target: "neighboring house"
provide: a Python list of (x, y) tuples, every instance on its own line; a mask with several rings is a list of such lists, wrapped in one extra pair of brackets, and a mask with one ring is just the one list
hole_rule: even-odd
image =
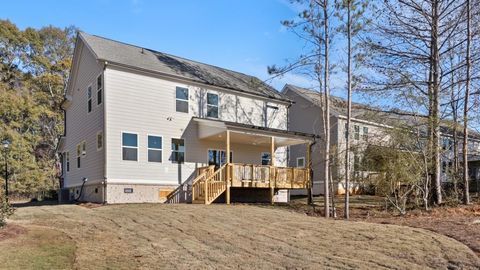
[[(353, 103), (352, 108), (350, 166), (354, 176), (367, 177), (370, 172), (361, 171), (357, 170), (362, 159), (362, 153), (371, 145), (379, 145), (390, 140), (388, 130), (394, 127), (405, 126), (413, 127), (423, 125), (425, 117), (421, 116), (416, 117), (400, 112), (381, 112), (377, 109), (363, 104)], [(294, 101), (289, 111), (289, 130), (312, 133), (323, 137), (324, 131), (322, 112), (323, 104), (319, 92), (287, 84), (281, 92)], [(347, 108), (346, 100), (336, 97), (330, 96), (331, 112), (330, 123), (331, 133), (331, 151), (338, 154), (330, 161), (338, 166), (331, 167), (334, 182), (333, 193), (344, 193), (344, 174), (345, 170), (344, 161), (346, 149), (346, 138)], [(324, 155), (325, 151), (322, 143), (317, 143), (312, 148), (313, 191), (314, 195), (323, 194), (324, 185), (323, 169), (325, 160)], [(442, 126), (442, 181), (448, 182), (448, 168), (452, 166), (453, 152), (452, 131)], [(470, 175), (472, 179), (480, 179), (480, 136), (472, 131), (469, 144), (470, 158)], [(305, 146), (291, 146), (290, 151), (290, 166), (302, 164), (304, 159)], [(459, 142), (460, 156), (462, 144)], [(302, 194), (302, 191), (298, 191), (294, 194)]]
[(58, 149), (62, 157), (62, 199), (110, 203), (163, 202), (168, 200), (210, 203), (219, 197), (228, 202), (230, 198), (249, 197), (247, 190), (256, 189), (255, 197), (266, 195), (272, 199), (274, 193), (281, 189), (307, 188), (310, 176), (303, 163), (299, 168), (286, 168), (288, 161), (287, 146), (314, 143), (315, 135), (287, 130), (287, 113), (292, 101), (255, 77), (136, 46), (80, 32), (77, 37), (70, 76), (63, 105), (65, 113), (65, 135), (61, 138)]

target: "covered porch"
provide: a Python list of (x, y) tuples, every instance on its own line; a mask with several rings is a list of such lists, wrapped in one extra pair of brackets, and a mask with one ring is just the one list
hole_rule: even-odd
[[(230, 204), (231, 188), (257, 188), (270, 190), (270, 203), (274, 202), (275, 190), (284, 189), (305, 189), (310, 190), (311, 154), (311, 146), (315, 141), (315, 135), (236, 123), (200, 118), (192, 118), (198, 125), (198, 139), (205, 142), (213, 142), (216, 146), (220, 143), (225, 146), (221, 152), (209, 153), (209, 165), (198, 169), (196, 178), (192, 181), (192, 203), (210, 204), (221, 195), (225, 194), (225, 203)], [(282, 165), (275, 153), (278, 148), (299, 144), (307, 144), (305, 158), (298, 167), (287, 167), (285, 160)], [(252, 146), (260, 147), (267, 150), (261, 153), (258, 163), (233, 162), (232, 144), (245, 147)], [(286, 159), (287, 153), (283, 153)]]

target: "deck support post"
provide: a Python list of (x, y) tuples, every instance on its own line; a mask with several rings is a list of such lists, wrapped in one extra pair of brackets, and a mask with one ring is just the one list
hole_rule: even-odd
[(230, 178), (231, 180), (230, 162), (231, 157), (230, 154), (231, 150), (230, 143), (230, 132), (228, 129), (226, 132), (226, 164), (227, 162), (226, 171), (226, 204), (229, 205), (230, 203), (230, 187), (231, 183)]
[(305, 184), (307, 189), (308, 201), (309, 204), (313, 204), (313, 200), (312, 193), (313, 185), (311, 177), (311, 152), (312, 144), (310, 141), (307, 145), (306, 158), (306, 174), (305, 176), (306, 182)]
[[(270, 148), (271, 156), (270, 164), (273, 168), (275, 165), (275, 143), (275, 139), (272, 135), (271, 140), (271, 144), (270, 142), (271, 150)], [(272, 206), (274, 203), (275, 184), (273, 180), (275, 179), (272, 177), (270, 177), (270, 202)]]

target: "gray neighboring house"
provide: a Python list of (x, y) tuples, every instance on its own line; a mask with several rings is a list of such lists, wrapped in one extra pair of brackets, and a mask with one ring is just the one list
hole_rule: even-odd
[[(362, 177), (368, 177), (369, 172), (355, 171), (355, 164), (360, 164), (362, 157), (362, 151), (366, 150), (369, 145), (381, 144), (382, 140), (389, 140), (385, 130), (399, 125), (410, 126), (417, 126), (424, 125), (424, 117), (414, 117), (410, 115), (399, 113), (380, 112), (379, 110), (364, 104), (352, 103), (351, 144), (357, 151), (351, 151), (349, 166), (353, 172)], [(282, 93), (295, 102), (289, 109), (289, 130), (305, 132), (323, 136), (324, 131), (323, 127), (321, 95), (315, 91), (287, 84), (283, 89)], [(339, 165), (331, 168), (334, 181), (334, 192), (340, 194), (345, 192), (343, 179), (344, 171), (343, 161), (346, 149), (345, 144), (347, 111), (346, 100), (331, 95), (331, 150), (341, 154), (336, 158)], [(314, 195), (323, 194), (324, 177), (322, 173), (325, 161), (323, 157), (324, 149), (321, 143), (316, 143), (312, 149), (313, 191)], [(447, 127), (442, 127), (442, 182), (448, 182), (447, 172), (453, 161), (453, 144), (452, 133)], [(469, 151), (470, 176), (472, 180), (480, 180), (480, 135), (472, 130), (469, 145)], [(305, 147), (299, 145), (289, 147), (289, 165), (293, 166), (304, 161)], [(306, 192), (300, 191), (292, 191), (292, 194), (302, 194)], [(459, 144), (461, 156), (462, 144)]]
[(63, 104), (65, 115), (65, 134), (60, 140), (58, 150), (62, 158), (62, 169), (61, 199), (109, 203), (131, 203), (177, 201), (189, 201), (209, 204), (220, 197), (228, 203), (231, 198), (245, 197), (252, 199), (266, 195), (273, 201), (280, 190), (304, 189), (308, 186), (310, 174), (304, 163), (300, 166), (288, 167), (288, 146), (301, 144), (310, 145), (315, 141), (315, 135), (302, 132), (292, 132), (287, 129), (287, 112), (292, 103), (290, 99), (255, 77), (144, 48), (81, 32), (77, 34), (72, 66)]

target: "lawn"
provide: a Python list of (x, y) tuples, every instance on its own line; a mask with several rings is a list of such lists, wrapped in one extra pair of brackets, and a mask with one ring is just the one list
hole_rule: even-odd
[(75, 205), (34, 206), (18, 208), (10, 223), (11, 228), (25, 228), (0, 240), (0, 265), (2, 269), (206, 269), (234, 269), (310, 268), (373, 269), (479, 269), (480, 260), (468, 247), (453, 239), (421, 229), (400, 226), (324, 219), (281, 209), (244, 205), (190, 205), (139, 204), (135, 205), (114, 205), (91, 208)]

